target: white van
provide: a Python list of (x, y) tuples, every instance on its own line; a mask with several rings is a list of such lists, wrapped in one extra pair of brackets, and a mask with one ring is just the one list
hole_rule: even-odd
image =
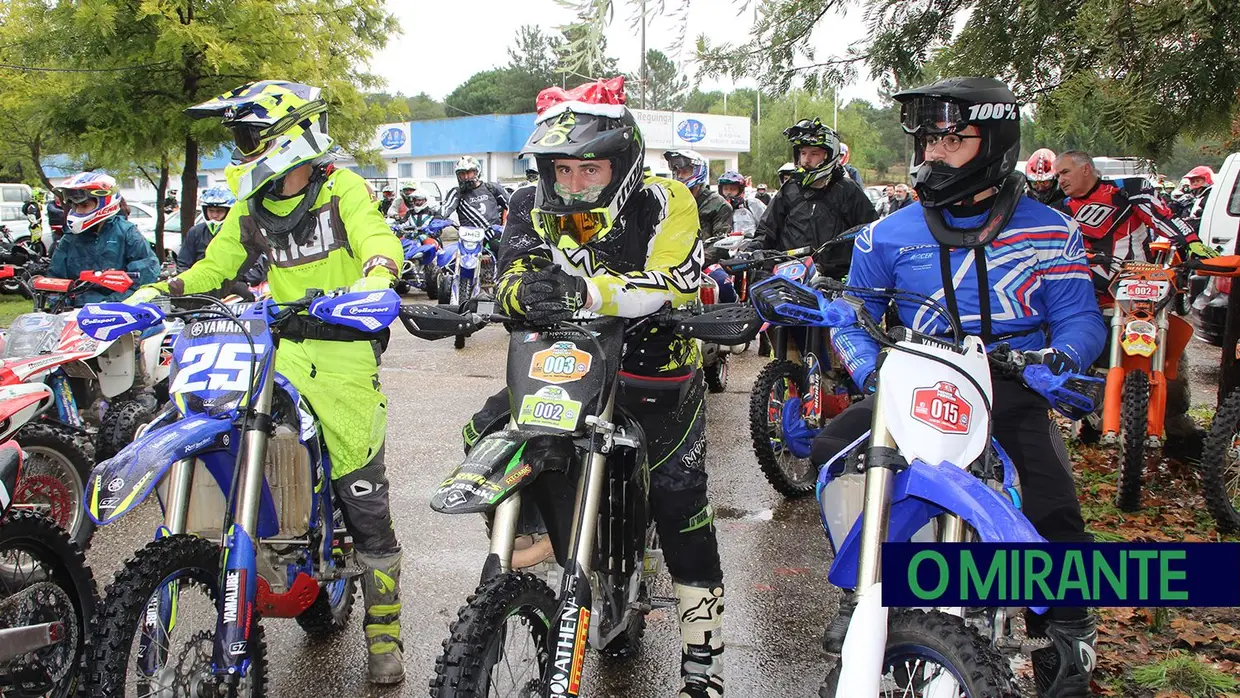
[(1204, 242), (1221, 250), (1232, 250), (1235, 239), (1240, 228), (1240, 153), (1233, 153), (1226, 158), (1220, 169), (1215, 175), (1213, 187), (1205, 203), (1200, 224), (1199, 235)]

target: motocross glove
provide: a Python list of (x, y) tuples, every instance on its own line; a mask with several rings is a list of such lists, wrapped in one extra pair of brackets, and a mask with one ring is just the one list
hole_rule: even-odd
[(354, 282), (350, 287), (350, 292), (359, 292), (383, 290), (391, 288), (396, 279), (397, 267), (395, 261), (380, 255), (376, 255), (368, 260), (363, 265), (363, 277)]
[(169, 295), (168, 287), (166, 282), (157, 282), (157, 283), (139, 288), (132, 294), (123, 300), (122, 302), (129, 305), (136, 305), (144, 303), (149, 303), (160, 297)]
[(523, 274), (519, 280), (516, 294), (517, 311), (531, 323), (538, 326), (554, 325), (570, 318), (588, 303), (588, 286), (584, 279), (564, 273), (559, 266), (542, 260), (537, 269)]
[(1188, 248), (1191, 255), (1200, 258), (1208, 259), (1218, 257), (1218, 252), (1214, 249), (1202, 242), (1197, 241), (1189, 244)]
[(1067, 354), (1054, 348), (1048, 348), (1036, 351), (1025, 352), (1026, 363), (1035, 364), (1042, 364), (1048, 367), (1053, 375), (1060, 375), (1070, 372), (1077, 372), (1079, 367), (1076, 361)]

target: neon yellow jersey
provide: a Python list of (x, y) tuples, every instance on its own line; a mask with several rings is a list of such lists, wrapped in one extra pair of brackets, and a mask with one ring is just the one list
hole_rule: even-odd
[[(167, 283), (172, 295), (207, 293), (236, 278), (239, 270), (255, 256), (266, 256), (269, 264), (268, 280), (272, 298), (277, 302), (289, 302), (302, 298), (308, 289), (316, 288), (328, 291), (348, 287), (375, 269), (387, 269), (394, 275), (403, 257), (402, 246), (374, 204), (367, 183), (354, 172), (340, 168), (329, 173), (307, 215), (316, 221), (308, 236), (301, 240), (290, 240), (284, 248), (273, 245), (250, 213), (253, 200), (239, 201), (231, 210), (207, 248), (203, 259)], [(287, 215), (300, 203), (302, 196), (273, 201), (265, 198), (261, 205), (276, 215)]]

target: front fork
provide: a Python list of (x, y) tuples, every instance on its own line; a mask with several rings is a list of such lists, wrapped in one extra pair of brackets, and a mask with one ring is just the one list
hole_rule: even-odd
[[(239, 476), (239, 489), (234, 522), (224, 537), (222, 554), (223, 559), (213, 658), (213, 668), (216, 675), (235, 685), (245, 676), (250, 667), (248, 642), (251, 636), (258, 582), (255, 541), (251, 533), (257, 529), (268, 441), (271, 431), (271, 408), (274, 390), (274, 365), (268, 365), (262, 385), (252, 409), (253, 413), (248, 427), (242, 434), (242, 459)], [(270, 360), (274, 362), (274, 351)]]
[[(1127, 371), (1122, 364), (1124, 354), (1121, 341), (1127, 317), (1117, 309), (1111, 319), (1110, 344), (1106, 380), (1102, 430), (1104, 443), (1116, 443), (1121, 426), (1123, 384)], [(1147, 436), (1152, 445), (1161, 445), (1165, 435), (1165, 413), (1167, 390), (1167, 381), (1165, 373), (1166, 353), (1169, 330), (1169, 317), (1167, 309), (1163, 308), (1156, 314), (1156, 347), (1149, 364), (1149, 393), (1147, 417)]]

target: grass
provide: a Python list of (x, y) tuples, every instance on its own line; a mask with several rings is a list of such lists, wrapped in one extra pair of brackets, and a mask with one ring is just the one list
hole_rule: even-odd
[(1187, 694), (1193, 698), (1213, 698), (1220, 693), (1234, 690), (1238, 686), (1237, 681), (1225, 673), (1196, 657), (1180, 652), (1175, 652), (1166, 658), (1154, 663), (1134, 668), (1131, 674), (1133, 682), (1141, 687), (1158, 691), (1176, 691)]
[(2, 296), (0, 299), (0, 327), (8, 327), (12, 322), (14, 318), (23, 313), (32, 311), (32, 301), (18, 296)]
[(1208, 429), (1213, 420), (1216, 408), (1212, 405), (1199, 405), (1189, 409), (1187, 414), (1200, 425)]

